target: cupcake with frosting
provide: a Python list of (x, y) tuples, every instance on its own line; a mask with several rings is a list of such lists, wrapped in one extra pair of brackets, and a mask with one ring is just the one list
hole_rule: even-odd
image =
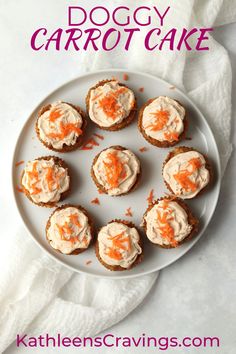
[(135, 154), (130, 150), (120, 146), (112, 146), (100, 152), (95, 158), (93, 162), (91, 170), (91, 174), (92, 178), (99, 190), (109, 195), (114, 196), (118, 196), (127, 194), (136, 188), (140, 179), (141, 175), (141, 166), (139, 161)]
[(68, 204), (57, 208), (50, 217), (47, 223), (46, 228), (46, 236), (47, 240), (52, 248), (63, 254), (70, 255), (74, 254), (78, 254), (86, 250), (90, 246), (93, 236), (93, 227), (92, 222), (89, 216), (87, 211), (82, 207)]
[(121, 129), (129, 125), (134, 118), (136, 113), (136, 109), (137, 105), (134, 93), (131, 89), (116, 80), (103, 80), (90, 89), (87, 95), (86, 101), (87, 111), (90, 118), (99, 128), (110, 131), (116, 131)]
[(210, 182), (212, 178), (212, 170), (208, 160), (205, 156), (196, 150), (192, 148), (186, 147), (178, 147), (169, 153), (164, 163), (163, 168), (163, 177), (166, 185), (169, 190), (175, 195), (183, 199), (191, 199), (195, 197), (200, 193), (203, 193)]
[(133, 223), (122, 220), (114, 220), (109, 223), (105, 226), (101, 228), (98, 234), (97, 240), (95, 248), (97, 257), (101, 264), (110, 270), (115, 271), (119, 271), (126, 270), (130, 269), (142, 261), (142, 252), (141, 239), (139, 234)]
[(48, 148), (54, 151), (59, 152), (68, 152), (77, 149), (81, 145), (86, 125), (86, 116), (82, 109), (78, 106), (75, 106), (71, 104), (59, 101), (54, 103), (47, 105), (41, 108), (39, 112), (38, 117), (36, 124), (36, 130), (37, 136), (42, 143)]
[(187, 205), (181, 200), (177, 198), (173, 197), (166, 197), (158, 200), (151, 204), (148, 208), (144, 215), (143, 220), (143, 224), (147, 238), (154, 244), (161, 247), (166, 248), (173, 248), (177, 247), (181, 244), (193, 237), (196, 232), (198, 228), (198, 221), (196, 217), (194, 217)]
[(144, 138), (150, 143), (155, 146), (160, 147), (169, 147), (175, 145), (185, 137), (187, 127), (186, 112), (185, 108), (177, 101), (169, 97), (164, 96), (160, 96), (149, 100), (144, 104), (139, 113), (138, 127)]
[(30, 201), (40, 206), (52, 207), (56, 205), (58, 201), (65, 199), (68, 194), (70, 187), (70, 177), (67, 165), (63, 160), (57, 157), (51, 156), (45, 156), (28, 162), (25, 167), (22, 174), (21, 181), (22, 188), (24, 193)]

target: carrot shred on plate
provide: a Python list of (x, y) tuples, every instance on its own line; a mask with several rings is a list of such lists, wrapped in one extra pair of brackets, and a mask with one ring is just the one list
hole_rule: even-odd
[(126, 81), (130, 80), (129, 79), (128, 73), (127, 75), (126, 72), (123, 76), (123, 80)]
[(154, 198), (154, 190), (152, 189), (149, 194), (147, 200), (149, 205), (150, 204), (153, 202)]
[(132, 213), (131, 207), (127, 208), (126, 211), (125, 216), (130, 217), (134, 216), (133, 215), (133, 211)]
[(24, 160), (22, 160), (20, 161), (16, 163), (15, 162), (15, 167), (17, 167), (24, 163)]
[(93, 261), (90, 260), (86, 261), (86, 265), (90, 265), (92, 262)]
[(96, 198), (92, 200), (91, 203), (93, 204), (100, 205), (100, 202), (98, 198)]
[(99, 144), (92, 136), (91, 138), (87, 140), (83, 146), (82, 145), (81, 150), (92, 150), (95, 146), (99, 146)]
[(101, 140), (104, 140), (104, 136), (101, 135), (97, 133), (94, 133), (93, 135)]
[(148, 148), (146, 147), (142, 147), (138, 150), (143, 153), (144, 152), (148, 151)]
[(23, 189), (21, 187), (17, 186), (15, 187), (18, 192), (23, 193)]

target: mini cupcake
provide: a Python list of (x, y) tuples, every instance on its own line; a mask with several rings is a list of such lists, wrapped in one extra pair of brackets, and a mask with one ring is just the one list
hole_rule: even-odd
[(209, 183), (212, 177), (212, 170), (207, 158), (196, 150), (192, 148), (184, 147), (178, 147), (169, 153), (164, 163), (163, 168), (163, 177), (167, 187), (172, 193), (179, 197), (183, 199), (190, 199), (196, 197), (200, 192), (202, 193), (205, 189)]
[(59, 101), (48, 105), (41, 108), (39, 112), (38, 117), (36, 124), (36, 132), (39, 139), (46, 147), (54, 151), (61, 152), (68, 152), (77, 149), (81, 145), (84, 132), (86, 124), (86, 115), (80, 107), (67, 103)]
[(120, 271), (130, 269), (142, 261), (142, 252), (141, 239), (139, 234), (137, 230), (134, 225), (130, 222), (125, 221), (121, 220), (114, 220), (109, 223), (105, 226), (100, 229), (95, 247), (96, 255), (101, 264), (110, 270), (115, 271)]
[(185, 203), (181, 200), (177, 198), (165, 197), (167, 198), (162, 198), (150, 205), (144, 215), (143, 221), (143, 225), (147, 236), (150, 241), (154, 244), (161, 247), (166, 248), (173, 248), (177, 247), (181, 244), (190, 239), (196, 232), (198, 228), (198, 221), (192, 214), (190, 210)]
[(52, 248), (63, 254), (69, 255), (73, 255), (78, 254), (86, 250), (89, 246), (92, 240), (93, 236), (93, 227), (92, 222), (87, 212), (84, 208), (80, 206), (76, 206), (68, 204), (57, 208), (50, 217), (47, 223), (46, 228), (46, 236), (47, 240)]
[(144, 138), (153, 145), (160, 147), (169, 147), (175, 145), (185, 137), (187, 127), (186, 114), (185, 108), (177, 101), (168, 97), (164, 96), (160, 96), (146, 102), (139, 112), (138, 126)]
[(112, 131), (116, 131), (121, 129), (129, 125), (134, 118), (136, 113), (136, 100), (133, 91), (123, 84), (122, 84), (115, 80), (103, 80), (89, 90), (86, 100), (87, 111), (90, 118), (99, 128), (106, 130)]
[(91, 171), (91, 175), (98, 189), (107, 194), (113, 196), (118, 196), (127, 194), (136, 187), (140, 179), (141, 173), (141, 168), (140, 163), (138, 159), (132, 151), (123, 147), (119, 146), (111, 146), (98, 154), (95, 158), (92, 165)]
[(69, 191), (70, 185), (70, 178), (68, 169), (64, 161), (58, 157), (50, 156), (46, 156), (28, 162), (25, 167), (22, 174), (21, 183), (23, 191), (30, 201), (40, 206), (51, 207), (55, 206), (58, 201), (65, 199)]

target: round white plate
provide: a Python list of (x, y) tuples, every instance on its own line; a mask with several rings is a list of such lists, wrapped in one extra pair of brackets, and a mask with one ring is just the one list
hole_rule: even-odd
[[(127, 278), (149, 273), (164, 268), (184, 255), (197, 241), (202, 235), (211, 219), (217, 203), (220, 187), (220, 166), (219, 155), (213, 135), (204, 117), (187, 96), (166, 82), (156, 77), (142, 73), (119, 70), (109, 70), (87, 74), (67, 83), (49, 95), (35, 110), (27, 120), (17, 141), (13, 161), (13, 185), (16, 203), (21, 216), (29, 232), (34, 239), (44, 250), (58, 261), (78, 272), (82, 272), (96, 276), (119, 278)], [(141, 264), (128, 271), (118, 272), (111, 272), (103, 267), (96, 258), (93, 247), (79, 255), (73, 256), (67, 256), (58, 253), (49, 246), (45, 238), (45, 225), (53, 209), (39, 207), (31, 203), (23, 194), (18, 192), (15, 187), (19, 185), (20, 175), (24, 165), (14, 166), (20, 160), (28, 161), (44, 155), (58, 155), (66, 161), (71, 169), (72, 177), (72, 192), (69, 197), (64, 203), (70, 203), (81, 204), (90, 212), (94, 219), (97, 227), (104, 225), (109, 221), (115, 218), (130, 220), (139, 226), (147, 206), (147, 198), (150, 190), (154, 189), (155, 197), (162, 197), (166, 191), (161, 173), (162, 164), (170, 149), (160, 149), (147, 143), (138, 130), (136, 119), (129, 127), (117, 132), (107, 132), (100, 130), (90, 122), (87, 133), (87, 139), (95, 133), (103, 135), (104, 140), (94, 137), (99, 144), (91, 150), (78, 150), (74, 152), (63, 154), (58, 154), (46, 149), (37, 139), (34, 129), (35, 120), (40, 106), (57, 100), (61, 100), (79, 105), (85, 109), (85, 99), (88, 89), (99, 81), (108, 78), (117, 77), (121, 82), (126, 72), (130, 79), (125, 83), (133, 89), (137, 97), (139, 107), (148, 99), (161, 95), (166, 95), (178, 100), (187, 108), (189, 119), (189, 129), (187, 135), (191, 140), (182, 141), (179, 145), (191, 146), (208, 155), (213, 164), (214, 172), (214, 182), (209, 190), (196, 199), (186, 202), (200, 220), (200, 228), (197, 236), (192, 240), (175, 249), (163, 249), (156, 247), (149, 242), (144, 235), (144, 258)], [(140, 158), (143, 172), (142, 179), (139, 188), (128, 195), (120, 197), (111, 197), (99, 194), (90, 176), (90, 169), (93, 158), (101, 150), (112, 145), (121, 145), (130, 149)], [(132, 218), (126, 218), (125, 211), (130, 206), (134, 214)], [(91, 204), (91, 200), (98, 197), (100, 201), (100, 205)], [(142, 153), (138, 150), (145, 146), (149, 150)], [(139, 92), (140, 87), (144, 87), (144, 92)]]

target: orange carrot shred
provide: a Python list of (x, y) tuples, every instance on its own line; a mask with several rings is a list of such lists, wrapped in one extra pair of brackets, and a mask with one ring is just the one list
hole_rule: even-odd
[(81, 150), (92, 150), (94, 146), (99, 146), (99, 144), (94, 138), (90, 138), (90, 140), (89, 138), (82, 147)]
[(94, 133), (93, 135), (101, 140), (104, 140), (104, 136), (100, 135), (101, 134)]
[(105, 192), (103, 190), (99, 189), (98, 188), (98, 193), (101, 194), (105, 194)]
[(18, 162), (15, 164), (15, 167), (17, 167), (24, 163), (24, 160), (22, 160)]
[(109, 162), (103, 162), (106, 170), (106, 175), (107, 181), (112, 188), (116, 188), (119, 184), (120, 179), (122, 179), (126, 177), (126, 172), (122, 163), (118, 157), (116, 152), (111, 152), (113, 153), (108, 153), (107, 156), (109, 160)]
[(131, 207), (127, 208), (126, 211), (125, 216), (130, 217), (134, 216), (133, 215), (133, 211), (132, 213)]
[(61, 117), (61, 111), (59, 109), (55, 109), (53, 110), (52, 110), (49, 116), (49, 121), (54, 122), (60, 117)]
[(124, 74), (123, 76), (123, 80), (126, 81), (130, 80), (129, 79), (129, 78), (128, 74)]
[(100, 205), (100, 202), (98, 198), (96, 198), (92, 200), (91, 203), (93, 204)]
[(142, 147), (138, 150), (143, 153), (144, 152), (148, 151), (148, 148), (146, 147)]
[(149, 194), (147, 200), (149, 205), (150, 204), (153, 202), (154, 198), (154, 190), (152, 189)]
[(171, 142), (174, 141), (178, 141), (179, 135), (178, 133), (174, 132), (166, 132), (165, 131), (164, 136), (166, 140)]
[(15, 187), (18, 192), (23, 193), (23, 189), (21, 187), (17, 186)]
[(146, 127), (149, 128), (151, 128), (152, 131), (157, 131), (162, 130), (167, 123), (169, 119), (169, 112), (164, 110), (159, 110), (150, 114), (155, 117), (155, 122)]

